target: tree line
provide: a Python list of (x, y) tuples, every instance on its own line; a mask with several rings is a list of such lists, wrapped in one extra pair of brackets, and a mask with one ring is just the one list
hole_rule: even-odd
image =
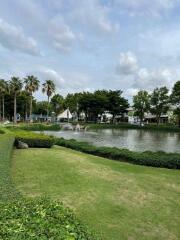
[[(0, 120), (3, 121), (6, 119), (4, 118), (12, 120), (13, 120), (15, 124), (17, 121), (17, 111), (23, 115), (27, 120), (28, 115), (31, 122), (33, 107), (33, 94), (38, 90), (40, 86), (40, 82), (35, 76), (31, 75), (23, 79), (21, 79), (18, 77), (13, 77), (8, 81), (3, 80), (5, 79), (0, 79)], [(51, 80), (46, 80), (42, 85), (42, 92), (46, 94), (48, 98), (47, 105), (47, 116), (48, 114), (48, 107), (50, 98), (55, 91), (55, 85), (53, 81)]]
[(180, 81), (177, 81), (174, 85), (171, 94), (169, 93), (169, 89), (166, 87), (155, 88), (151, 94), (144, 90), (139, 91), (133, 98), (133, 104), (135, 111), (135, 115), (139, 117), (141, 123), (142, 123), (145, 115), (145, 113), (150, 113), (154, 115), (155, 115), (157, 124), (161, 123), (160, 122), (160, 118), (162, 114), (166, 114), (169, 109), (173, 110), (175, 117), (176, 115), (178, 122), (179, 127), (180, 125)]
[[(77, 119), (79, 119), (81, 113), (84, 113), (86, 121), (92, 121), (96, 122), (98, 120), (98, 116), (103, 114), (105, 112), (112, 113), (112, 121), (113, 123), (116, 116), (124, 116), (129, 106), (128, 100), (123, 97), (121, 90), (98, 90), (92, 93), (90, 92), (82, 92), (71, 94), (69, 94), (65, 97), (55, 92), (56, 88), (55, 83), (51, 80), (46, 80), (40, 87), (40, 82), (37, 77), (31, 75), (21, 79), (17, 77), (13, 77), (8, 81), (0, 78), (0, 120), (3, 121), (6, 119), (13, 120), (15, 124), (17, 120), (17, 113), (19, 113), (23, 119), (32, 120), (32, 114), (40, 114), (50, 116), (53, 114), (57, 115), (67, 108), (73, 113), (77, 114)], [(174, 113), (177, 117), (180, 126), (180, 81), (177, 81), (172, 89), (171, 94), (167, 87), (154, 88), (154, 92), (150, 93), (144, 90), (140, 90), (133, 98), (133, 103), (132, 105), (135, 111), (134, 115), (139, 117), (140, 121), (143, 122), (145, 113), (151, 113), (156, 116), (157, 124), (159, 124), (161, 115), (167, 113), (172, 104), (174, 107)], [(47, 101), (38, 101), (34, 98), (33, 94), (41, 88), (43, 93), (47, 94)]]

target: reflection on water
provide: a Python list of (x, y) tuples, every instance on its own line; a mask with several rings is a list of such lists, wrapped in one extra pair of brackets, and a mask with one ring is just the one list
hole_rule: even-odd
[(54, 135), (58, 137), (62, 137), (66, 139), (74, 139), (89, 142), (97, 146), (110, 146), (110, 147), (114, 146), (120, 148), (127, 148), (131, 150), (140, 151), (150, 150), (153, 151), (179, 152), (180, 152), (180, 133), (166, 132), (151, 131), (145, 130), (111, 129), (98, 129), (100, 130), (86, 131), (87, 132), (82, 131), (78, 132), (72, 131), (59, 131), (55, 132), (49, 131), (45, 131), (46, 134)]

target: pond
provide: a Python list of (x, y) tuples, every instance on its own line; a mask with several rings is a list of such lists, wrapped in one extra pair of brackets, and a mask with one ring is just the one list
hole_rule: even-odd
[(155, 151), (176, 152), (180, 152), (180, 133), (156, 131), (127, 129), (97, 129), (99, 130), (81, 131), (56, 131), (58, 132), (52, 131), (44, 131), (44, 133), (49, 135), (53, 135), (57, 137), (62, 137), (66, 139), (74, 139), (82, 141), (86, 141), (97, 146), (107, 146), (112, 147), (125, 148), (136, 151), (144, 151), (148, 150)]

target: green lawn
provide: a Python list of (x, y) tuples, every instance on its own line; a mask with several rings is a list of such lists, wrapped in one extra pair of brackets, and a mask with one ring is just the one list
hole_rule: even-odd
[(101, 235), (103, 240), (152, 240), (176, 240), (180, 239), (180, 172), (176, 170), (160, 169), (133, 165), (100, 158), (60, 147), (54, 147), (51, 149), (39, 149), (15, 150), (13, 156), (12, 176), (17, 188), (23, 195), (31, 197), (42, 195), (47, 195), (55, 199), (59, 199), (76, 211), (77, 216), (92, 229)]

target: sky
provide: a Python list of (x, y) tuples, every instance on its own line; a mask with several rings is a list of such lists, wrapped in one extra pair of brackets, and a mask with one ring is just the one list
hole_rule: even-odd
[[(38, 77), (42, 83), (48, 79), (54, 80), (57, 89), (56, 92), (64, 95), (75, 92), (84, 91), (93, 91), (97, 89), (104, 89), (123, 90), (123, 96), (130, 99), (140, 90), (144, 89), (151, 91), (157, 87), (166, 86), (171, 89), (175, 81), (180, 80), (180, 0), (62, 0), (0, 0), (0, 78), (4, 78), (8, 80), (13, 76), (17, 76), (21, 78), (32, 74)], [(45, 96), (39, 91), (35, 96), (40, 100), (44, 100)]]

